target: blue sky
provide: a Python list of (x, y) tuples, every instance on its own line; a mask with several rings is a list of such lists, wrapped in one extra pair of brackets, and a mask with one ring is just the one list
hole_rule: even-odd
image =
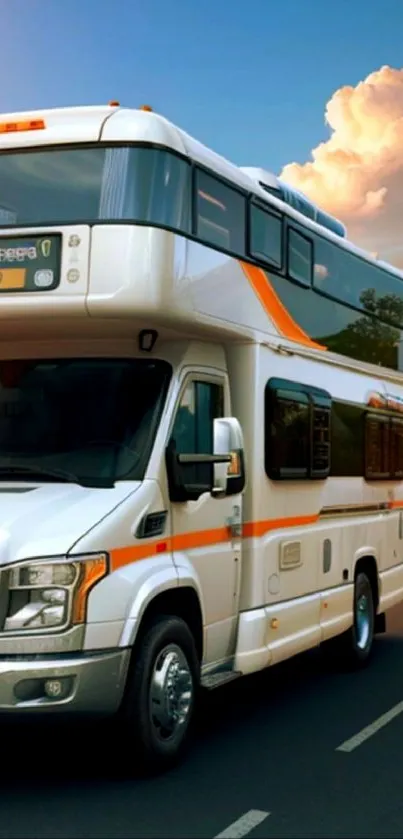
[(277, 172), (286, 162), (308, 160), (311, 149), (329, 135), (324, 123), (324, 107), (333, 92), (342, 85), (353, 85), (384, 64), (402, 67), (403, 5), (400, 0), (340, 0), (336, 3), (313, 0), (205, 0), (201, 4), (188, 0), (7, 0), (0, 0), (3, 45), (0, 54), (0, 68), (3, 82), (0, 100), (0, 112), (79, 104), (100, 104), (114, 97), (126, 106), (137, 106), (145, 102), (239, 165), (259, 165)]

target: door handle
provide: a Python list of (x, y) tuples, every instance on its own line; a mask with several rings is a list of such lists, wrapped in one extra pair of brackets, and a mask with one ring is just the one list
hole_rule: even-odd
[(233, 508), (233, 514), (226, 519), (226, 524), (230, 531), (233, 538), (238, 538), (242, 537), (242, 520), (241, 509), (237, 504)]

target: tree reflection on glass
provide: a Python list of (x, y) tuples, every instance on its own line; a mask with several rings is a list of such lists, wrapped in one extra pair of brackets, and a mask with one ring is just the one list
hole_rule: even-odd
[(319, 342), (324, 344), (331, 351), (354, 358), (394, 369), (398, 369), (398, 350), (401, 337), (401, 330), (399, 325), (403, 323), (403, 284), (402, 287), (402, 297), (396, 294), (387, 294), (378, 298), (375, 289), (367, 289), (360, 295), (360, 303), (367, 313), (360, 315), (344, 329), (337, 334), (316, 338)]

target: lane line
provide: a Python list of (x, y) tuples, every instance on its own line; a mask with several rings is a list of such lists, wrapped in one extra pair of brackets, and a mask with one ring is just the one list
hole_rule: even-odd
[(348, 753), (352, 752), (355, 749), (385, 726), (396, 717), (403, 712), (403, 700), (389, 710), (348, 740), (344, 741), (341, 745), (336, 748), (337, 751)]
[(215, 839), (241, 839), (249, 833), (267, 818), (271, 814), (268, 812), (257, 810), (251, 810), (247, 812), (223, 831), (216, 836)]

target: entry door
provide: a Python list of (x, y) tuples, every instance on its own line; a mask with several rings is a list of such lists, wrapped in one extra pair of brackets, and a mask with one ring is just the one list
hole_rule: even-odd
[[(172, 530), (174, 550), (174, 560), (176, 564), (191, 563), (198, 578), (202, 593), (205, 619), (205, 648), (203, 665), (226, 660), (234, 653), (237, 623), (241, 566), (242, 497), (240, 493), (228, 496), (214, 497), (209, 493), (204, 493), (198, 500), (181, 503), (172, 503)], [(176, 451), (181, 454), (213, 454), (213, 419), (228, 415), (229, 407), (224, 378), (192, 375), (188, 377), (183, 385), (171, 434), (175, 441)], [(194, 479), (197, 484), (197, 470), (205, 468), (204, 465), (194, 465)]]

